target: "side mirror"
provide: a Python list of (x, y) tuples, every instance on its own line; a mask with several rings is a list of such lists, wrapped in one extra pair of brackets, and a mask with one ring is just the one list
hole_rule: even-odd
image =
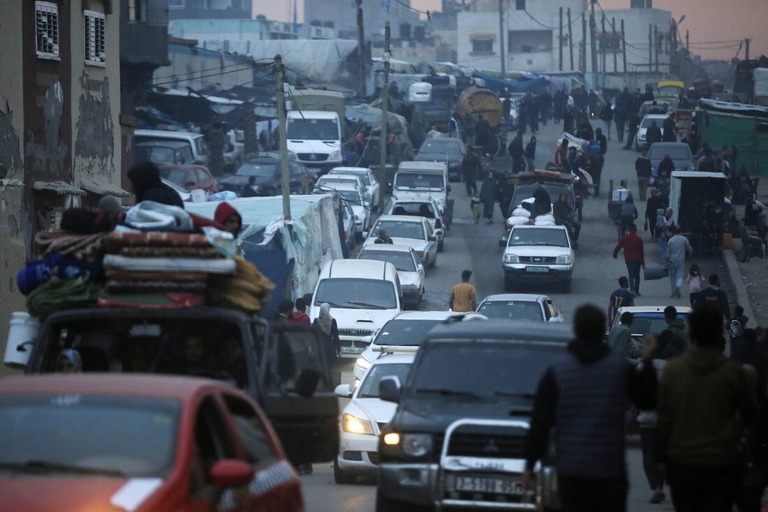
[(401, 389), (401, 383), (399, 377), (395, 376), (389, 376), (382, 378), (379, 384), (379, 396), (381, 400), (397, 403), (400, 401)]
[(428, 241), (435, 241), (436, 239), (435, 235), (431, 235), (428, 237)]
[(254, 467), (244, 461), (232, 459), (223, 459), (213, 464), (209, 472), (209, 477), (214, 486), (221, 488), (239, 487), (246, 485), (253, 479), (255, 472)]
[(352, 396), (352, 386), (348, 384), (339, 384), (334, 391), (335, 395), (342, 398), (348, 398)]
[(417, 271), (418, 273), (422, 273), (424, 272), (424, 268), (423, 264), (419, 263), (417, 266)]
[(499, 247), (506, 247), (507, 243), (507, 239), (505, 237), (501, 237), (498, 242)]

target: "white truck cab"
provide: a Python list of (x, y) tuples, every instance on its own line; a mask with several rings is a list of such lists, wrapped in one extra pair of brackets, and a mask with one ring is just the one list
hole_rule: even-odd
[(410, 161), (403, 161), (399, 165), (393, 181), (392, 201), (434, 199), (444, 215), (447, 212), (448, 195), (451, 189), (448, 180), (448, 168), (446, 163), (442, 162)]
[(332, 111), (312, 111), (292, 110), (287, 113), (286, 139), (288, 152), (296, 160), (310, 168), (320, 168), (323, 172), (342, 164), (341, 140), (342, 136), (341, 122), (337, 113)]

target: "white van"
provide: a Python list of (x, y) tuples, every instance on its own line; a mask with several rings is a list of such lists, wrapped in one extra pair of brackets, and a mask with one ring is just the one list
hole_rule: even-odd
[(188, 132), (157, 130), (137, 129), (134, 133), (135, 143), (157, 141), (165, 141), (169, 140), (187, 142), (190, 146), (194, 160), (192, 163), (207, 166), (209, 162), (209, 151), (204, 136), (198, 133)]
[(332, 111), (308, 111), (292, 110), (287, 113), (286, 139), (288, 152), (294, 158), (309, 168), (319, 168), (324, 172), (342, 164), (341, 140), (342, 136), (341, 124), (338, 114)]
[(341, 352), (343, 357), (357, 357), (368, 347), (377, 331), (388, 321), (402, 311), (402, 290), (396, 269), (392, 263), (383, 261), (362, 259), (339, 259), (327, 262), (322, 268), (308, 312), (312, 321), (318, 317), (321, 304), (328, 303), (331, 307), (331, 314), (337, 323), (341, 342)]
[(448, 168), (446, 163), (442, 162), (412, 161), (403, 161), (399, 165), (393, 181), (392, 201), (434, 199), (443, 213), (447, 213), (448, 194), (451, 190), (448, 181)]

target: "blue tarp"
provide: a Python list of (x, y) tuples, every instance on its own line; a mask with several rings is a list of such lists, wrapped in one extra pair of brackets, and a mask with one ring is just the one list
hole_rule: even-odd
[(536, 94), (543, 92), (548, 89), (548, 79), (531, 73), (521, 73), (519, 79), (503, 79), (477, 71), (475, 71), (472, 77), (483, 79), (487, 88), (498, 94), (503, 87), (506, 87), (508, 91), (512, 93), (529, 92)]

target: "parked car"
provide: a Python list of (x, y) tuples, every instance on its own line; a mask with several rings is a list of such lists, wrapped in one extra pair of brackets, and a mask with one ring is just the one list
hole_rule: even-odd
[(361, 167), (335, 167), (328, 172), (327, 175), (354, 175), (360, 178), (365, 186), (367, 195), (370, 198), (372, 211), (376, 211), (379, 204), (381, 193), (380, 185), (373, 172), (369, 168)]
[(656, 177), (658, 173), (657, 170), (659, 164), (665, 155), (669, 155), (675, 165), (675, 170), (680, 170), (691, 171), (695, 170), (694, 159), (690, 147), (687, 143), (679, 142), (658, 142), (651, 145), (648, 151), (648, 157), (651, 162), (652, 170), (652, 176)]
[(250, 397), (229, 385), (209, 379), (109, 374), (6, 377), (0, 380), (0, 448), (0, 492), (5, 510), (127, 510), (142, 512), (161, 510), (187, 510), (212, 511), (233, 507), (243, 511), (282, 510), (299, 512), (304, 509), (299, 480), (264, 413)]
[[(648, 334), (653, 334), (658, 336), (663, 330), (667, 329), (667, 324), (664, 318), (664, 310), (668, 304), (661, 306), (630, 306), (617, 308), (611, 327), (619, 324), (621, 315), (626, 312), (632, 313), (634, 318), (631, 329), (633, 339), (640, 345), (644, 337)], [(689, 307), (685, 306), (675, 306), (677, 313), (677, 320), (687, 326), (686, 320), (693, 310)]]
[(357, 240), (359, 236), (355, 214), (348, 202), (341, 201), (342, 220), (344, 235), (344, 242), (350, 250), (354, 249), (357, 244)]
[(413, 247), (417, 252), (421, 263), (427, 268), (431, 268), (436, 264), (437, 256), (437, 246), (436, 237), (430, 223), (426, 218), (400, 215), (382, 215), (375, 223), (364, 242), (364, 246), (373, 245), (379, 234), (379, 230), (384, 229), (394, 243)]
[(343, 175), (339, 174), (331, 175), (327, 174), (319, 177), (316, 181), (314, 192), (322, 192), (335, 189), (341, 186), (346, 186), (353, 187), (359, 191), (361, 196), (364, 198), (364, 204), (367, 208), (371, 209), (371, 198), (361, 177), (354, 175)]
[(664, 114), (647, 114), (642, 119), (638, 127), (635, 142), (635, 149), (638, 151), (648, 150), (648, 144), (646, 140), (646, 136), (647, 130), (653, 123), (655, 121), (657, 126), (661, 131), (663, 136), (663, 124), (668, 115)]
[(341, 183), (336, 185), (333, 190), (341, 196), (343, 202), (347, 203), (352, 209), (354, 213), (358, 236), (362, 239), (367, 236), (371, 226), (371, 212), (364, 197), (362, 196), (359, 188), (350, 183)]
[(438, 252), (442, 252), (444, 248), (444, 240), (445, 234), (444, 230), (446, 225), (444, 221), (442, 212), (436, 202), (430, 198), (425, 198), (421, 200), (394, 200), (389, 202), (385, 207), (383, 211), (383, 215), (409, 215), (425, 217), (431, 224), (435, 234)]
[(240, 167), (245, 160), (245, 135), (243, 130), (229, 130), (226, 136), (227, 138), (227, 142), (224, 148), (223, 156), (224, 160), (224, 169), (228, 171), (235, 171), (240, 168)]
[(379, 399), (397, 403), (397, 409), (391, 420), (381, 428), (379, 439), (379, 466), (376, 505), (377, 512), (398, 512), (404, 510), (558, 510), (560, 506), (554, 467), (551, 460), (545, 460), (535, 469), (530, 487), (524, 485), (525, 448), (536, 389), (547, 367), (564, 357), (573, 335), (570, 326), (489, 319), (481, 322), (457, 322), (435, 326), (424, 336), (407, 377), (403, 380), (397, 376), (384, 377), (380, 382)]
[(209, 150), (204, 136), (199, 133), (181, 131), (163, 130), (138, 129), (134, 131), (134, 139), (136, 143), (150, 142), (161, 141), (159, 142), (172, 141), (183, 142), (189, 146), (193, 159), (183, 163), (193, 163), (206, 166), (209, 164)]
[(202, 189), (209, 193), (218, 192), (218, 182), (206, 167), (198, 165), (164, 164), (159, 166), (160, 176), (174, 183), (185, 190), (189, 192), (196, 189)]
[(388, 261), (394, 265), (400, 279), (403, 297), (404, 307), (417, 309), (421, 303), (425, 292), (425, 282), (426, 272), (416, 252), (412, 247), (404, 245), (376, 244), (363, 248), (358, 255), (358, 259), (366, 259)]
[[(282, 184), (280, 172), (280, 159), (265, 157), (260, 157), (248, 161), (240, 167), (234, 175), (219, 179), (219, 189), (235, 192), (239, 196), (243, 196), (251, 176), (255, 177), (256, 196), (274, 196), (282, 193)], [(290, 185), (290, 194), (309, 193), (313, 181), (312, 174), (306, 167), (295, 161), (289, 161)]]
[(194, 163), (193, 155), (188, 143), (178, 141), (169, 140), (165, 141), (152, 141), (136, 143), (134, 146), (134, 162), (137, 164), (149, 161), (158, 164), (178, 164), (182, 165)]
[(414, 158), (415, 161), (426, 161), (443, 162), (447, 164), (449, 181), (461, 181), (461, 163), (466, 152), (466, 147), (461, 139), (452, 137), (435, 137), (425, 139)]
[(431, 329), (444, 322), (456, 322), (472, 320), (488, 320), (485, 316), (476, 312), (461, 313), (449, 311), (410, 311), (401, 313), (386, 323), (377, 332), (373, 341), (360, 355), (356, 361), (353, 370), (353, 375), (356, 381), (360, 381), (373, 362), (383, 352), (394, 351), (416, 350)]
[(539, 322), (550, 322), (555, 323), (564, 321), (563, 316), (549, 296), (536, 294), (495, 294), (484, 298), (477, 308), (477, 312), (489, 318), (506, 319)]
[(337, 396), (350, 399), (342, 412), (340, 419), (340, 435), (339, 452), (334, 461), (334, 479), (337, 484), (345, 484), (354, 483), (358, 476), (376, 477), (378, 469), (378, 438), (382, 426), (390, 421), (395, 411), (397, 405), (379, 399), (379, 383), (383, 377), (392, 376), (405, 380), (415, 355), (415, 350), (409, 353), (380, 353), (357, 387), (342, 383), (335, 390)]
[(502, 258), (502, 263), (505, 289), (509, 291), (513, 286), (525, 284), (560, 284), (565, 292), (570, 292), (575, 255), (568, 229), (563, 225), (547, 226), (525, 225), (514, 225), (511, 229)]

